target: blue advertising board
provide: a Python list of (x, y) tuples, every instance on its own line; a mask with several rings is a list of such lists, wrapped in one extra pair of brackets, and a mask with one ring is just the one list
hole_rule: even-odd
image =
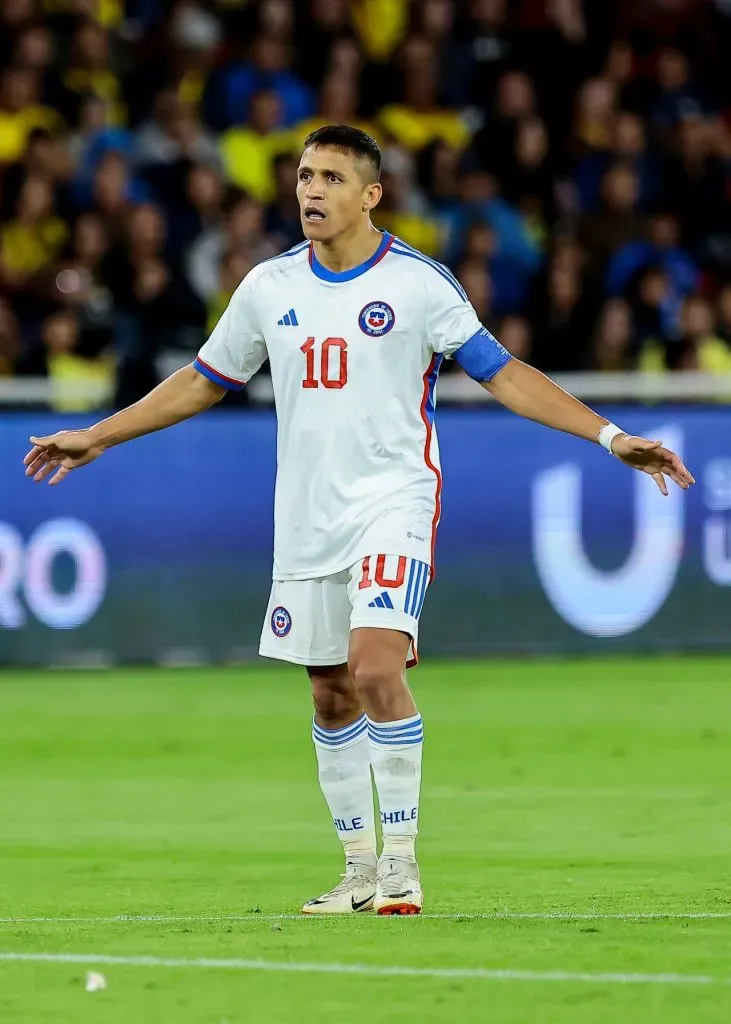
[[(437, 417), (444, 475), (444, 507), (437, 548), (437, 574), (424, 608), (421, 654), (494, 654), (697, 649), (731, 646), (731, 411), (724, 407), (658, 407), (647, 409), (605, 409), (605, 414), (630, 430), (657, 437), (681, 453), (699, 482), (691, 491), (662, 497), (649, 477), (630, 471), (597, 447), (519, 419), (500, 409), (442, 410)], [(0, 420), (0, 664), (52, 664), (84, 661), (241, 660), (255, 656), (270, 583), (276, 426), (272, 412), (216, 412), (114, 450), (53, 489), (26, 480), (21, 463), (29, 437), (73, 424), (60, 416), (7, 414)]]

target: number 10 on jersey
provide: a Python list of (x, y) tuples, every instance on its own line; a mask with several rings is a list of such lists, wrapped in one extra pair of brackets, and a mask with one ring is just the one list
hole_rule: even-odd
[(343, 338), (335, 337), (329, 337), (320, 346), (318, 359), (317, 352), (318, 347), (314, 337), (309, 337), (301, 347), (301, 351), (305, 354), (305, 376), (302, 382), (302, 387), (308, 389), (317, 388), (321, 385), (329, 389), (341, 389), (346, 385), (348, 377), (347, 356), (347, 343)]

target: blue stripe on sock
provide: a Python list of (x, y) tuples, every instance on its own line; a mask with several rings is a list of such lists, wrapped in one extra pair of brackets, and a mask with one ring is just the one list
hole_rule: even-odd
[(423, 741), (423, 732), (413, 737), (396, 738), (391, 740), (374, 740), (371, 736), (371, 742), (378, 746), (384, 746), (388, 747), (395, 746), (404, 746), (417, 745)]
[(313, 741), (322, 746), (332, 749), (336, 749), (350, 744), (367, 736), (367, 730), (364, 730), (346, 738), (342, 738), (337, 740), (329, 740), (313, 732)]
[(368, 721), (368, 728), (371, 732), (390, 736), (402, 732), (422, 727), (423, 723), (421, 717), (410, 720), (404, 720), (396, 724), (387, 723), (385, 724)]
[(313, 737), (316, 741), (328, 746), (339, 746), (358, 738), (367, 732), (367, 720), (364, 713), (355, 723), (337, 730), (326, 730), (319, 726), (313, 720), (312, 731)]
[(387, 741), (404, 738), (410, 738), (423, 733), (423, 726), (419, 725), (412, 729), (400, 731), (397, 733), (376, 733), (369, 729), (369, 737), (376, 742)]
[(377, 745), (387, 746), (404, 745), (414, 745), (423, 741), (423, 721), (420, 715), (413, 718), (395, 723), (374, 723), (368, 719), (368, 733), (370, 741)]
[(364, 716), (351, 726), (336, 730), (327, 730), (313, 723), (313, 732), (327, 742), (337, 742), (351, 737), (367, 729), (367, 723)]

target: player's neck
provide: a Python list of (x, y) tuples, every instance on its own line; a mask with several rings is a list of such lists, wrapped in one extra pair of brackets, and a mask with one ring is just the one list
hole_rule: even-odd
[(384, 235), (369, 221), (364, 226), (359, 226), (351, 233), (328, 242), (314, 241), (313, 246), (317, 261), (329, 270), (335, 273), (341, 273), (359, 266), (364, 263), (375, 254), (379, 247)]

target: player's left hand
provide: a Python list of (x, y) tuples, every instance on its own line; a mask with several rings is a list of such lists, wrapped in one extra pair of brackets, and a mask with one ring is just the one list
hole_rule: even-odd
[(672, 480), (682, 489), (687, 489), (696, 481), (678, 455), (663, 446), (661, 440), (651, 441), (639, 436), (621, 434), (612, 441), (612, 451), (623, 462), (633, 468), (652, 476), (663, 495), (668, 496), (668, 490), (666, 477)]

